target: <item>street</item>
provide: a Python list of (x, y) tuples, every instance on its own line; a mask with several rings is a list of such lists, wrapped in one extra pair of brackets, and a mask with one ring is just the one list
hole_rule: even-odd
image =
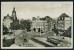
[[(13, 43), (10, 47), (16, 46), (19, 47), (60, 47), (54, 44), (55, 43), (47, 42), (47, 37), (51, 38), (49, 39), (55, 38), (53, 40), (57, 39), (58, 40), (62, 40), (62, 37), (60, 37), (57, 35), (55, 35), (55, 32), (51, 31), (48, 33), (43, 33), (40, 37), (38, 33), (38, 35), (34, 33), (30, 32), (24, 32), (24, 30), (16, 30), (13, 35), (10, 36), (11, 37), (13, 36), (15, 39), (14, 45)], [(68, 43), (64, 41), (67, 41), (65, 40), (62, 42), (60, 42), (60, 46), (65, 47), (69, 47), (71, 44)], [(8, 38), (7, 37), (7, 39), (8, 39)], [(58, 45), (59, 45), (59, 44), (58, 43)], [(9, 36), (8, 36), (8, 37), (9, 37)]]

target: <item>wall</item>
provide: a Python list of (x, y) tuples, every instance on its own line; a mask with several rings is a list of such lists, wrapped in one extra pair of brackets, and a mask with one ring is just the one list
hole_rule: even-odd
[(65, 30), (67, 30), (71, 25), (71, 19), (66, 17), (65, 20)]

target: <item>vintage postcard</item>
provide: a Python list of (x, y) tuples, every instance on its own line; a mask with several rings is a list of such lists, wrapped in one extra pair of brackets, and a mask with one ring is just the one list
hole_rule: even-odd
[(33, 48), (38, 49), (58, 49), (56, 48), (60, 49), (73, 48), (73, 2), (69, 1), (65, 2), (67, 1), (59, 2), (60, 1), (56, 2), (55, 1), (53, 2), (1, 2), (1, 48), (4, 49), (35, 49)]

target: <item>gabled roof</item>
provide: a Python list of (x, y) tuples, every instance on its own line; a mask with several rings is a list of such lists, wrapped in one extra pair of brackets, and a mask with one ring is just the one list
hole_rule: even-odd
[[(64, 17), (69, 17), (66, 13), (62, 13), (58, 18), (58, 20), (63, 20), (66, 18)], [(59, 19), (59, 18), (60, 18), (61, 19)]]
[(66, 13), (62, 13), (59, 17), (69, 17)]

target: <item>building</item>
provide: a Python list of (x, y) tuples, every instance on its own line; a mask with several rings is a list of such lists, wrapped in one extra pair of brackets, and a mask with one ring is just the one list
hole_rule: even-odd
[(31, 30), (35, 32), (42, 32), (40, 31), (46, 32), (48, 27), (47, 25), (47, 21), (45, 20), (41, 20), (39, 17), (39, 15), (37, 18), (33, 17), (32, 23)]
[(9, 29), (10, 29), (10, 25), (13, 21), (17, 21), (16, 12), (14, 7), (13, 9), (11, 17), (8, 13), (7, 16), (4, 16), (3, 21), (3, 25)]
[(39, 18), (39, 15), (37, 18), (33, 17), (32, 22), (31, 30), (35, 32), (43, 32), (41, 33), (46, 32), (47, 32), (53, 29), (54, 27), (54, 21), (53, 23), (54, 20), (48, 16), (46, 16), (43, 18)]
[(4, 16), (3, 23), (3, 25), (9, 29), (10, 25), (10, 23), (14, 22), (13, 21), (11, 17), (10, 17), (8, 13), (7, 16)]
[(56, 27), (56, 21), (53, 19), (49, 17), (47, 19), (48, 27), (48, 31), (51, 31), (56, 28), (53, 27)]
[(63, 13), (58, 17), (57, 22), (57, 26), (58, 32), (62, 32), (63, 31), (68, 30), (68, 29), (71, 25), (71, 16), (70, 18), (67, 14)]

